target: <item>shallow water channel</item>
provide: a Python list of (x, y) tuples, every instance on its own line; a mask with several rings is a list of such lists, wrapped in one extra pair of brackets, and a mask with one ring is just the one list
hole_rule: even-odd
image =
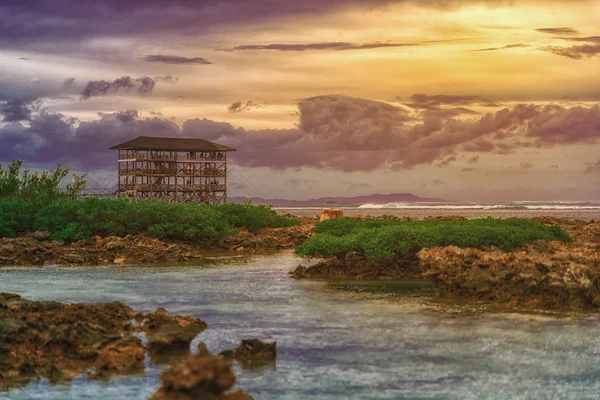
[[(278, 342), (277, 367), (247, 371), (236, 367), (238, 385), (257, 399), (600, 399), (600, 319), (593, 317), (582, 319), (564, 319), (507, 314), (453, 315), (430, 311), (414, 294), (428, 295), (418, 284), (349, 284), (296, 281), (286, 275), (302, 261), (290, 252), (274, 256), (224, 258), (192, 266), (45, 268), (0, 268), (0, 291), (18, 293), (27, 298), (73, 302), (120, 300), (140, 311), (152, 311), (162, 305), (172, 313), (202, 317), (210, 327), (198, 337), (214, 352), (237, 346), (242, 338), (256, 337), (262, 340)], [(140, 400), (149, 398), (159, 386), (160, 369), (149, 363), (145, 375), (117, 378), (106, 383), (79, 378), (68, 384), (51, 385), (45, 381), (34, 381), (26, 387), (0, 393), (0, 399), (112, 399)]]

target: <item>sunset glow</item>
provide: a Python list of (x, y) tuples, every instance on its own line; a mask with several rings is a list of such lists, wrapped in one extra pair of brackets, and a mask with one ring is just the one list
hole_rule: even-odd
[[(11, 0), (0, 3), (0, 45), (0, 140), (0, 163), (19, 157), (35, 168), (62, 163), (89, 173), (100, 184), (117, 164), (108, 147), (140, 135), (200, 137), (239, 149), (231, 158), (235, 169), (267, 196), (286, 198), (401, 192), (463, 201), (498, 200), (600, 200), (600, 1), (534, 0), (493, 1), (473, 0), (430, 0), (242, 1), (230, 0), (204, 2), (151, 0), (147, 2), (107, 0), (92, 3), (59, 0), (45, 7), (32, 0)], [(231, 194), (248, 196), (243, 185), (232, 184)], [(123, 84), (114, 81), (122, 77), (132, 78)], [(126, 119), (121, 113), (135, 109)]]

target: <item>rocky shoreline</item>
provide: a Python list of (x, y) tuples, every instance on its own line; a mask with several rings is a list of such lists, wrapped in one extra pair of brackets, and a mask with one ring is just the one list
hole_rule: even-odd
[[(350, 254), (342, 259), (335, 258), (321, 261), (310, 267), (300, 266), (290, 274), (293, 278), (363, 280), (420, 279), (431, 280), (440, 298), (483, 301), (512, 308), (560, 310), (595, 311), (600, 310), (600, 222), (558, 219), (551, 217), (533, 218), (540, 222), (559, 225), (574, 239), (572, 243), (536, 241), (512, 252), (503, 252), (494, 247), (482, 249), (465, 249), (452, 246), (423, 249), (406, 257), (383, 261), (368, 261), (355, 254)], [(437, 220), (463, 218), (459, 217), (438, 217)], [(382, 216), (381, 219), (403, 219)]]
[[(428, 280), (432, 282), (440, 298), (482, 301), (511, 308), (537, 308), (549, 310), (600, 310), (600, 222), (560, 219), (552, 217), (538, 217), (533, 219), (548, 224), (558, 224), (575, 240), (571, 243), (537, 241), (510, 252), (503, 252), (493, 247), (481, 249), (464, 249), (456, 247), (441, 247), (421, 250), (417, 253), (392, 259), (369, 261), (356, 254), (348, 254), (344, 257), (321, 260), (310, 267), (300, 266), (289, 274), (296, 279), (346, 280)], [(272, 253), (282, 249), (291, 249), (305, 241), (313, 234), (317, 218), (302, 218), (302, 225), (283, 228), (266, 228), (255, 234), (242, 229), (238, 233), (211, 242), (201, 243), (167, 242), (143, 235), (120, 237), (94, 238), (71, 243), (66, 243), (50, 240), (48, 232), (37, 232), (15, 239), (0, 239), (0, 266), (37, 266), (55, 264), (68, 266), (184, 262), (199, 260), (216, 251), (240, 254)], [(406, 220), (406, 217), (382, 216), (378, 217), (358, 216), (362, 219), (385, 219)], [(431, 220), (453, 220), (465, 217), (448, 216), (425, 218)]]
[(276, 343), (264, 343), (257, 339), (244, 340), (236, 349), (222, 351), (218, 356), (211, 355), (201, 341), (195, 356), (190, 353), (190, 342), (208, 327), (200, 318), (181, 316), (172, 316), (162, 307), (151, 313), (138, 313), (123, 303), (81, 303), (71, 304), (52, 301), (31, 301), (10, 293), (0, 293), (0, 390), (28, 384), (31, 380), (42, 378), (53, 382), (68, 381), (87, 373), (89, 379), (108, 379), (114, 376), (144, 373), (146, 353), (156, 365), (167, 365), (180, 360), (162, 375), (163, 387), (155, 394), (154, 399), (183, 399), (204, 398), (227, 399), (252, 399), (241, 390), (231, 393), (227, 393), (235, 381), (235, 376), (231, 370), (234, 360), (239, 361), (246, 369), (274, 363), (276, 359)]
[(204, 258), (208, 252), (235, 252), (240, 254), (273, 252), (284, 249), (291, 249), (308, 239), (317, 220), (312, 218), (302, 218), (302, 225), (283, 228), (264, 228), (257, 233), (252, 233), (245, 229), (240, 229), (237, 233), (216, 240), (196, 243), (165, 241), (143, 235), (128, 235), (122, 238), (113, 236), (103, 238), (96, 236), (89, 240), (82, 240), (70, 243), (50, 239), (51, 232), (34, 232), (22, 237), (0, 239), (0, 266), (41, 266), (45, 265), (86, 266), (121, 264), (140, 264), (196, 261)]
[(424, 278), (431, 279), (441, 297), (450, 298), (465, 298), (492, 302), (509, 306), (546, 309), (594, 311), (600, 309), (600, 222), (588, 221), (558, 220), (553, 218), (536, 218), (541, 222), (558, 224), (574, 239), (573, 243), (551, 242), (534, 242), (514, 252), (504, 253), (495, 248), (479, 249), (462, 249), (455, 247), (424, 249), (418, 253)]

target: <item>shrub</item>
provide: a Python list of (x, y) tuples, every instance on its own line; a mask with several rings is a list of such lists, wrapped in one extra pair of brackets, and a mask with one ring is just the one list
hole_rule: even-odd
[(40, 203), (48, 203), (53, 201), (62, 200), (76, 199), (78, 194), (87, 187), (87, 183), (86, 174), (73, 174), (71, 182), (67, 183), (65, 190), (61, 189), (60, 184), (63, 179), (67, 177), (70, 171), (68, 168), (63, 168), (59, 163), (55, 170), (39, 171), (32, 171), (26, 168), (22, 168), (23, 164), (23, 160), (14, 160), (6, 166), (0, 164), (0, 198), (7, 198), (18, 199)]
[(124, 200), (90, 198), (76, 200), (78, 195), (87, 185), (86, 175), (74, 174), (64, 190), (60, 188), (61, 182), (70, 172), (59, 164), (55, 170), (33, 171), (23, 168), (22, 160), (15, 160), (6, 166), (0, 164), (0, 237), (11, 237), (33, 230), (51, 231), (53, 239), (70, 241), (90, 238), (95, 235), (104, 236), (121, 236), (145, 232), (152, 236), (164, 239), (197, 240), (212, 239), (234, 232), (238, 228), (244, 227), (254, 233), (265, 227), (284, 227), (301, 223), (280, 216), (268, 206), (230, 203), (218, 205), (180, 204), (159, 200), (134, 203)]
[(31, 231), (32, 229), (33, 216), (36, 210), (36, 206), (34, 204), (21, 200), (17, 200), (0, 198), (0, 237), (14, 237), (19, 234)]
[(0, 205), (0, 236), (14, 236), (19, 233), (35, 230), (51, 231), (53, 239), (71, 241), (88, 239), (95, 235), (104, 236), (123, 236), (131, 234), (147, 233), (151, 236), (163, 239), (186, 240), (211, 240), (235, 232), (236, 228), (246, 227), (250, 231), (255, 232), (264, 227), (281, 227), (299, 223), (282, 217), (268, 207), (232, 204), (215, 205), (193, 204), (180, 204), (159, 200), (133, 203), (123, 199), (119, 200), (92, 198), (87, 198), (82, 200), (56, 201), (43, 205), (38, 205), (20, 200), (1, 200)]
[(511, 251), (520, 246), (536, 240), (557, 240), (568, 242), (573, 240), (558, 226), (548, 226), (532, 220), (514, 218), (508, 219), (496, 219), (490, 218), (467, 220), (439, 221), (403, 221), (357, 220), (342, 218), (322, 222), (317, 225), (315, 230), (317, 234), (296, 249), (297, 253), (304, 256), (331, 257), (335, 256), (340, 257), (350, 252), (356, 252), (368, 259), (379, 259), (392, 257), (418, 251), (422, 248), (453, 245), (461, 247), (472, 247), (479, 248), (493, 245), (504, 251)]
[(300, 221), (287, 219), (280, 216), (270, 207), (263, 205), (257, 205), (230, 203), (227, 203), (215, 206), (217, 209), (232, 226), (236, 228), (245, 227), (251, 232), (256, 232), (265, 227), (271, 227), (275, 228), (299, 225)]

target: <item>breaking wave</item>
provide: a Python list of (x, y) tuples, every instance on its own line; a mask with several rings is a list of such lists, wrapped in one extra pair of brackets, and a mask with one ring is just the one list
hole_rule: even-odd
[(413, 209), (468, 210), (490, 210), (495, 209), (518, 210), (600, 210), (600, 202), (544, 202), (514, 201), (516, 202), (496, 203), (404, 203), (400, 202), (396, 203), (374, 204), (368, 203), (357, 207), (363, 209)]

